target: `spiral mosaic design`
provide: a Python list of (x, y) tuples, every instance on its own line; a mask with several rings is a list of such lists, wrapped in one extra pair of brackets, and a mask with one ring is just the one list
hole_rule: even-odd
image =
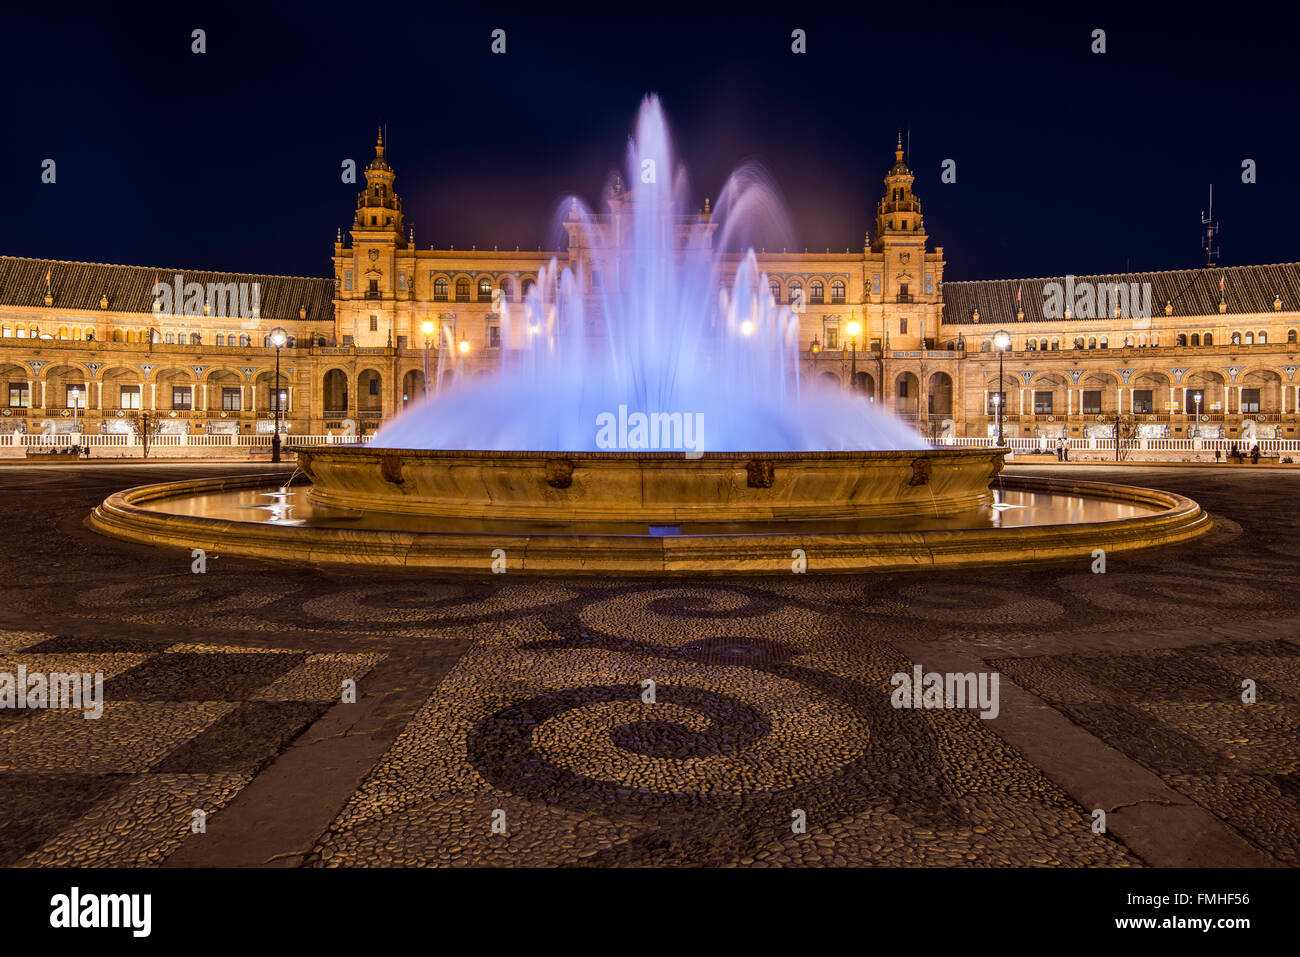
[[(118, 469), (90, 466), (61, 470), (59, 483), (39, 469), (0, 470), (0, 516), (14, 532), (0, 544), (14, 573), (0, 585), (0, 659), (9, 665), (100, 663), (109, 676), (113, 720), (74, 729), (53, 716), (0, 712), (0, 851), (0, 864), (170, 863), (249, 866), (238, 854), (266, 838), (258, 823), (291, 800), (310, 834), (285, 840), (284, 859), (306, 866), (951, 865), (1127, 866), (1168, 863), (1215, 827), (1234, 837), (1257, 864), (1297, 859), (1294, 709), (1300, 690), (1295, 641), (1300, 572), (1294, 561), (1300, 521), (1276, 504), (1300, 492), (1300, 473), (1269, 472), (1276, 487), (1256, 501), (1239, 472), (1175, 469), (1142, 479), (1198, 499), (1215, 516), (1215, 531), (1187, 547), (1113, 557), (1104, 575), (1083, 567), (1047, 565), (837, 578), (789, 575), (768, 579), (678, 581), (520, 578), (508, 574), (446, 580), (393, 570), (326, 570), (212, 557), (207, 575), (192, 575), (188, 553), (122, 545), (85, 532), (80, 519), (123, 479)], [(1029, 701), (1064, 714), (1062, 726), (1099, 743), (1124, 774), (1097, 769), (1098, 781), (1146, 772), (1170, 791), (1170, 804), (1204, 813), (1201, 831), (1146, 844), (1116, 833), (1092, 835), (1087, 789), (1054, 767), (1056, 741), (1034, 755), (972, 711), (894, 709), (890, 676), (943, 661), (1001, 671), (1008, 719)], [(228, 810), (229, 842), (190, 840), (174, 817), (196, 801)], [(301, 802), (304, 760), (322, 769), (312, 787), (326, 788), (364, 754), (344, 790)], [(1262, 704), (1244, 715), (1236, 698), (1243, 675), (1257, 680)], [(183, 478), (186, 466), (133, 470), (131, 483)], [(353, 712), (337, 701), (340, 682), (355, 677), (365, 707)], [(1092, 469), (1087, 479), (1125, 481), (1125, 472)]]

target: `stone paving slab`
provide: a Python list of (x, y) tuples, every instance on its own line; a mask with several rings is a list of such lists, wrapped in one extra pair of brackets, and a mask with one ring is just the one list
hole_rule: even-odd
[[(105, 674), (105, 716), (92, 721), (70, 712), (0, 712), (0, 864), (157, 866), (560, 865), (601, 866), (1010, 866), (1296, 865), (1300, 844), (1296, 778), (1300, 613), (1300, 472), (1086, 466), (1087, 478), (1163, 487), (1195, 498), (1214, 515), (1215, 531), (1196, 544), (1112, 558), (1104, 575), (1062, 564), (837, 578), (806, 576), (697, 582), (429, 578), (413, 572), (292, 567), (215, 557), (204, 576), (191, 573), (189, 553), (114, 543), (84, 530), (80, 520), (104, 496), (125, 486), (200, 474), (183, 463), (0, 470), (6, 577), (0, 585), (0, 668), (92, 668)], [(915, 666), (1001, 673), (999, 716), (987, 721), (971, 710), (893, 708), (891, 678)], [(1240, 703), (1242, 678), (1256, 681), (1257, 704)], [(1108, 811), (1107, 833), (1091, 829), (1094, 808)], [(191, 831), (193, 810), (207, 811), (206, 832)], [(340, 700), (346, 680), (356, 680), (356, 704)]]

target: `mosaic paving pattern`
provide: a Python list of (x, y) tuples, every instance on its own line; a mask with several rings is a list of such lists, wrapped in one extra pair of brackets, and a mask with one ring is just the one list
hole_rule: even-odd
[[(0, 711), (0, 862), (6, 865), (228, 863), (252, 843), (246, 863), (302, 865), (964, 865), (1137, 866), (1170, 863), (1178, 846), (1239, 847), (1245, 863), (1296, 864), (1300, 846), (1295, 746), (1300, 673), (1300, 578), (1296, 471), (1086, 469), (1086, 478), (1166, 487), (1196, 497), (1217, 520), (1210, 538), (1173, 550), (1112, 559), (1107, 575), (1065, 565), (836, 578), (805, 576), (696, 583), (485, 576), (443, 581), (408, 572), (297, 568), (210, 556), (207, 575), (191, 574), (188, 555), (109, 542), (83, 529), (80, 518), (110, 491), (133, 484), (221, 471), (193, 466), (0, 467), (0, 511), (9, 576), (0, 582), (0, 669), (95, 670), (105, 674), (105, 716), (92, 722), (75, 713)], [(889, 676), (947, 657), (1002, 672), (1009, 721), (1046, 702), (1062, 744), (1026, 742), (1013, 725), (962, 710), (894, 710)], [(1201, 842), (1199, 833), (1126, 827), (1122, 800), (1105, 835), (1090, 830), (1092, 785), (1122, 779), (1167, 797), (1133, 799), (1154, 813), (1174, 804), (1227, 843)], [(293, 796), (302, 833), (278, 846), (259, 823)], [(1067, 731), (1105, 745), (1105, 768), (1073, 763)], [(1258, 681), (1258, 704), (1239, 703), (1241, 677)], [(189, 832), (193, 809), (208, 811), (208, 834)], [(339, 703), (341, 684), (356, 679), (358, 703)], [(302, 803), (303, 783), (321, 793)]]

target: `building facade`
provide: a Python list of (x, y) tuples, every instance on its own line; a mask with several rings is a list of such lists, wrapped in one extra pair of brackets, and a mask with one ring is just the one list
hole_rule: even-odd
[[(290, 435), (366, 433), (452, 376), (492, 374), (503, 351), (522, 344), (503, 341), (501, 311), (519, 306), (552, 260), (597, 287), (614, 266), (571, 219), (567, 249), (556, 251), (417, 249), (381, 138), (346, 238), (341, 229), (334, 245), (332, 278), (304, 278), (190, 271), (0, 257), (0, 432), (130, 432), (143, 427), (186, 434), (257, 434), (273, 430), (277, 408)], [(1083, 438), (1124, 428), (1148, 437), (1299, 438), (1300, 264), (1208, 268), (1116, 275), (945, 283), (944, 248), (932, 247), (900, 142), (869, 232), (860, 251), (759, 253), (773, 296), (799, 314), (802, 375), (855, 392), (911, 421), (929, 438), (990, 437), (1000, 423), (1007, 438)], [(690, 226), (712, 235), (708, 202)], [(617, 186), (606, 199), (613, 217), (625, 199)]]

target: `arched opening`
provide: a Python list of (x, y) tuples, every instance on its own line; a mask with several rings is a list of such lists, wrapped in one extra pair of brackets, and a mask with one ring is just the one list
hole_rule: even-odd
[(864, 371), (858, 371), (852, 382), (853, 387), (859, 396), (870, 401), (874, 401), (876, 392), (876, 384), (873, 376)]
[(164, 369), (154, 374), (156, 385), (156, 408), (161, 411), (189, 412), (198, 408), (198, 398), (193, 378), (189, 370), (175, 369)]
[(1281, 400), (1282, 380), (1278, 374), (1270, 370), (1258, 370), (1240, 376), (1236, 385), (1240, 387), (1240, 409), (1232, 410), (1245, 415), (1277, 415), (1281, 410)]
[(894, 388), (894, 409), (897, 414), (903, 417), (910, 418), (916, 417), (919, 409), (920, 396), (919, 381), (916, 375), (910, 372), (904, 372), (895, 377)]
[(210, 374), (207, 379), (207, 408), (219, 418), (222, 412), (228, 417), (242, 411), (245, 403), (242, 377), (237, 373), (227, 370), (218, 370)]
[(256, 407), (259, 418), (265, 413), (279, 411), (282, 416), (286, 415), (293, 409), (294, 403), (293, 392), (289, 377), (282, 369), (277, 390), (274, 371), (261, 372), (255, 379)]
[(405, 373), (402, 382), (402, 401), (403, 407), (418, 401), (424, 397), (425, 381), (423, 370), (410, 370)]
[(336, 368), (328, 370), (323, 377), (322, 386), (322, 393), (323, 411), (327, 414), (333, 413), (342, 414), (348, 412), (348, 377), (344, 371)]
[(930, 375), (927, 390), (927, 414), (933, 418), (950, 418), (953, 413), (953, 382), (950, 376), (944, 372), (937, 372)]
[(382, 412), (382, 378), (379, 372), (372, 369), (361, 371), (357, 378), (357, 412), (368, 417), (376, 417)]
[(1087, 415), (1114, 415), (1116, 411), (1117, 395), (1116, 379), (1107, 375), (1093, 373), (1082, 377), (1079, 383), (1080, 395), (1080, 413)]
[(1125, 410), (1137, 415), (1165, 414), (1170, 412), (1170, 393), (1168, 377), (1162, 373), (1151, 371), (1144, 371), (1132, 377), (1129, 383), (1131, 391), (1131, 409)]
[(1184, 389), (1184, 413), (1195, 414), (1198, 408), (1196, 398), (1199, 393), (1200, 399), (1199, 409), (1202, 414), (1222, 414), (1225, 410), (1224, 402), (1225, 396), (1223, 376), (1213, 371), (1197, 371), (1185, 376), (1181, 384)]
[(103, 370), (100, 377), (100, 392), (99, 396), (102, 400), (102, 408), (106, 411), (124, 410), (129, 412), (147, 410), (150, 405), (151, 395), (147, 394), (148, 386), (143, 380), (139, 369), (128, 367), (112, 367)]

